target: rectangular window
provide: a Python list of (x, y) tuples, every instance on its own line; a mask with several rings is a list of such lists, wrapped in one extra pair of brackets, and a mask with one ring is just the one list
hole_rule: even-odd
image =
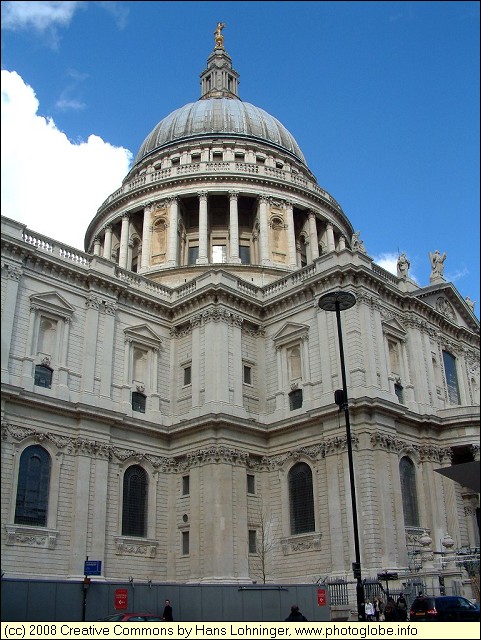
[(146, 407), (146, 397), (144, 394), (137, 392), (132, 392), (132, 410), (135, 411), (145, 413)]
[(250, 248), (249, 246), (239, 245), (239, 255), (242, 264), (250, 264)]
[(251, 474), (247, 474), (247, 493), (254, 494), (255, 494), (255, 476)]
[(251, 385), (252, 383), (252, 370), (250, 366), (244, 364), (243, 369), (243, 382), (246, 384)]
[(191, 384), (191, 366), (185, 366), (184, 369), (183, 374), (184, 372), (183, 378), (183, 382), (184, 386), (187, 386)]
[(257, 540), (256, 531), (254, 530), (249, 530), (248, 532), (248, 536), (249, 554), (253, 554), (257, 553)]
[(289, 394), (289, 400), (290, 410), (294, 410), (297, 409), (302, 408), (303, 400), (303, 394), (302, 389), (296, 389)]
[(443, 358), (448, 394), (448, 400), (450, 404), (460, 404), (460, 400), (458, 380), (456, 368), (456, 358), (450, 353), (446, 351), (443, 351)]
[(227, 263), (227, 249), (226, 245), (212, 245), (212, 263)]
[(52, 375), (53, 371), (48, 367), (41, 365), (37, 365), (35, 368), (35, 374), (34, 383), (36, 386), (40, 386), (46, 388), (51, 388), (52, 379)]
[(196, 261), (199, 256), (199, 247), (194, 245), (188, 247), (188, 265), (192, 265), (196, 264)]
[(183, 532), (182, 533), (182, 555), (189, 555), (189, 531), (185, 531)]
[(395, 393), (398, 399), (401, 404), (404, 404), (404, 400), (403, 389), (402, 385), (398, 383), (397, 382), (394, 386)]
[(188, 475), (182, 477), (182, 495), (189, 495), (190, 491), (190, 476)]

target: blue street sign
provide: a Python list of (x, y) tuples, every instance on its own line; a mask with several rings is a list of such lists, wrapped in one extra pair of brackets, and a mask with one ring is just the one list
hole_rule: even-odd
[(101, 561), (92, 561), (88, 560), (84, 562), (84, 574), (87, 575), (95, 575), (100, 576), (101, 574)]

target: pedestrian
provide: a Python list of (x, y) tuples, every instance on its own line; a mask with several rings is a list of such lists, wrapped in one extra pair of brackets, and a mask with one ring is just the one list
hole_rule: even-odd
[(401, 592), (399, 596), (396, 604), (400, 621), (407, 621), (407, 617), (408, 611), (407, 606), (407, 602), (404, 596), (403, 592)]
[(300, 612), (299, 607), (298, 605), (292, 605), (291, 607), (291, 611), (289, 615), (285, 620), (285, 621), (290, 622), (294, 622), (307, 621), (307, 618)]
[(373, 603), (371, 602), (369, 598), (367, 598), (365, 602), (365, 610), (366, 620), (369, 621), (374, 621), (375, 616), (375, 612)]
[(389, 597), (384, 608), (385, 621), (389, 622), (398, 620), (398, 614), (396, 604), (393, 598)]
[(373, 601), (374, 609), (374, 617), (376, 621), (380, 621), (381, 614), (383, 613), (382, 602), (379, 598), (378, 596), (375, 596)]
[(165, 605), (162, 617), (162, 620), (165, 621), (172, 622), (173, 620), (173, 612), (171, 604), (169, 599), (165, 599)]

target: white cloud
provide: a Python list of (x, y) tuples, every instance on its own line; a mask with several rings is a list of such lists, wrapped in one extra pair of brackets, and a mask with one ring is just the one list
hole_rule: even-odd
[(78, 249), (84, 250), (83, 240), (86, 228), (105, 199), (118, 188), (128, 171), (133, 154), (125, 148), (114, 147), (92, 133), (86, 142), (72, 143), (64, 133), (58, 130), (53, 120), (38, 115), (39, 104), (34, 92), (17, 73), (1, 70), (2, 98), (1, 118), (2, 124), (1, 157), (1, 197), (2, 215), (27, 225), (30, 230), (35, 231)]
[(68, 26), (73, 16), (77, 10), (85, 5), (85, 2), (67, 1), (4, 1), (2, 4), (2, 28), (11, 30), (32, 29), (41, 32), (51, 29), (58, 26)]
[(397, 275), (397, 265), (398, 253), (384, 253), (373, 257), (374, 262), (389, 272)]

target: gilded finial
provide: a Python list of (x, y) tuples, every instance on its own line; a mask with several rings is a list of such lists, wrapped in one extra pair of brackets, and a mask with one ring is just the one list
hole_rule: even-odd
[(218, 21), (216, 30), (214, 31), (215, 39), (215, 48), (219, 48), (224, 49), (224, 44), (223, 46), (224, 38), (221, 32), (226, 27), (225, 23), (221, 22), (219, 22)]

